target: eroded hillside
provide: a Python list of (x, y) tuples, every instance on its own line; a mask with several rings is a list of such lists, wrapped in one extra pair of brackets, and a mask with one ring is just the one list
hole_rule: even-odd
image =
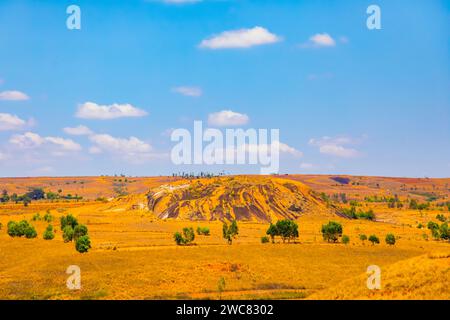
[(209, 179), (200, 179), (185, 181), (179, 181), (152, 189), (148, 194), (148, 208), (161, 219), (174, 218), (193, 220), (236, 220), (269, 222), (284, 218), (295, 219), (305, 214), (312, 213), (326, 213), (330, 212), (318, 197), (306, 186), (299, 182), (270, 177), (256, 176), (238, 176), (234, 177), (224, 177)]

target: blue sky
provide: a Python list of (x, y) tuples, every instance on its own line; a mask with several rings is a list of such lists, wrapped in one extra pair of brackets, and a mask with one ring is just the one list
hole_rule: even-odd
[[(281, 172), (433, 177), (450, 177), (450, 1), (276, 1), (206, 1), (192, 1), (184, 4), (161, 1), (48, 1), (2, 0), (0, 7), (0, 176), (129, 174), (134, 175), (160, 175), (182, 170), (197, 171), (258, 172), (258, 167), (239, 166), (223, 167), (175, 167), (167, 156), (174, 144), (168, 133), (175, 128), (193, 129), (193, 121), (225, 117), (224, 127), (280, 129), (281, 142), (296, 152), (281, 153)], [(81, 8), (81, 30), (68, 30), (66, 8), (73, 3)], [(381, 30), (368, 30), (366, 8), (375, 3), (381, 8)]]

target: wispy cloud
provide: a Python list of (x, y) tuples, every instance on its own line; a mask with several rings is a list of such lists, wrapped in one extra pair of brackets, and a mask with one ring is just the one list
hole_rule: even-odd
[(277, 36), (277, 35), (270, 32), (266, 29), (259, 26), (248, 29), (242, 29), (227, 31), (220, 33), (202, 41), (199, 46), (200, 48), (215, 49), (249, 48), (255, 46), (271, 44), (281, 41), (281, 37)]
[(185, 96), (196, 97), (200, 97), (203, 93), (202, 89), (198, 87), (186, 86), (178, 86), (180, 87), (175, 87), (171, 90), (174, 92)]
[(147, 115), (148, 113), (141, 109), (135, 107), (130, 104), (120, 104), (102, 105), (92, 102), (87, 102), (80, 105), (76, 113), (76, 117), (86, 119), (108, 120), (113, 119), (127, 117), (142, 117)]
[(12, 136), (9, 141), (13, 146), (23, 149), (31, 149), (41, 147), (56, 147), (57, 151), (65, 151), (72, 152), (79, 151), (83, 148), (79, 144), (70, 139), (65, 139), (65, 138), (49, 136), (47, 137), (43, 137), (36, 133), (30, 132), (26, 132), (23, 134), (17, 134)]
[(327, 33), (317, 33), (310, 37), (308, 41), (300, 45), (300, 47), (305, 48), (316, 48), (333, 47), (336, 45), (336, 41)]
[(20, 130), (26, 127), (28, 123), (24, 120), (15, 115), (14, 115), (7, 113), (0, 113), (0, 131), (9, 131)]
[(310, 139), (309, 143), (310, 145), (318, 147), (320, 153), (343, 158), (353, 158), (358, 157), (362, 155), (359, 151), (353, 148), (347, 147), (348, 145), (352, 145), (359, 144), (360, 140), (349, 137), (330, 137), (326, 136), (318, 139)]
[(247, 124), (249, 121), (249, 117), (245, 114), (243, 114), (229, 110), (225, 110), (218, 112), (210, 114), (209, 113), (208, 120), (208, 125), (213, 126), (219, 127), (230, 126), (238, 126)]
[(66, 133), (70, 135), (80, 136), (85, 135), (89, 135), (93, 134), (93, 131), (87, 127), (83, 125), (78, 125), (80, 126), (72, 127), (66, 127), (62, 130)]
[(30, 99), (28, 95), (20, 91), (16, 91), (14, 90), (12, 91), (6, 91), (0, 92), (0, 100), (13, 101), (21, 101), (28, 100)]

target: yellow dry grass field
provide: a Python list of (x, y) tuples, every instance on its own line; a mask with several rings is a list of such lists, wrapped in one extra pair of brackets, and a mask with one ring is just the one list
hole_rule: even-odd
[[(0, 232), (0, 299), (312, 299), (450, 299), (450, 242), (433, 240), (425, 225), (430, 221), (436, 221), (437, 213), (450, 216), (449, 212), (439, 208), (424, 210), (413, 210), (406, 208), (388, 208), (387, 204), (364, 201), (362, 195), (391, 194), (397, 191), (401, 198), (407, 198), (407, 188), (413, 188), (413, 197), (434, 192), (445, 200), (449, 192), (445, 187), (450, 180), (431, 181), (393, 182), (392, 178), (364, 178), (366, 185), (346, 184), (341, 186), (326, 176), (291, 176), (268, 178), (273, 185), (262, 192), (255, 179), (249, 187), (243, 179), (238, 179), (234, 189), (222, 197), (215, 192), (202, 194), (211, 188), (210, 183), (203, 181), (200, 187), (192, 181), (161, 177), (153, 178), (127, 178), (126, 195), (116, 195), (114, 189), (123, 177), (44, 178), (32, 180), (10, 178), (1, 180), (0, 189), (22, 193), (30, 187), (41, 187), (48, 191), (55, 191), (64, 186), (68, 193), (82, 195), (84, 199), (77, 201), (33, 201), (26, 207), (20, 203), (0, 204), (0, 222), (3, 226)], [(261, 237), (265, 236), (269, 223), (260, 217), (238, 220), (239, 234), (230, 246), (222, 237), (222, 221), (210, 220), (212, 211), (224, 214), (227, 209), (226, 201), (234, 201), (239, 210), (229, 209), (232, 218), (249, 213), (242, 208), (252, 196), (265, 194), (267, 203), (258, 197), (259, 206), (267, 211), (272, 220), (283, 215), (276, 210), (286, 210), (283, 201), (294, 201), (299, 208), (295, 217), (299, 227), (299, 239), (294, 243), (283, 243), (278, 237), (275, 243), (261, 243)], [(376, 221), (345, 218), (335, 213), (314, 197), (321, 192), (341, 192), (344, 188), (348, 194), (359, 194), (362, 209), (374, 209)], [(90, 251), (82, 254), (77, 252), (73, 242), (64, 243), (58, 218), (69, 213), (88, 227), (92, 246)], [(162, 189), (177, 192), (160, 201), (172, 202), (197, 209), (208, 203), (209, 208), (202, 219), (195, 219), (184, 211), (171, 210), (173, 217), (162, 217), (149, 209), (147, 196), (158, 192)], [(324, 242), (320, 227), (331, 220), (339, 222), (350, 239), (349, 244)], [(34, 239), (10, 237), (6, 229), (9, 221), (19, 221), (24, 219), (34, 225), (39, 236)], [(174, 233), (188, 227), (200, 227), (210, 227), (210, 236), (196, 235), (192, 245), (177, 246), (174, 241)], [(366, 284), (366, 270), (369, 265), (377, 265), (382, 269), (380, 290), (368, 290)], [(66, 269), (71, 265), (78, 265), (81, 271), (81, 290), (68, 290)], [(54, 217), (55, 239), (45, 241), (42, 236), (48, 222), (31, 220), (37, 212), (43, 217), (47, 211)], [(301, 197), (290, 195), (284, 188), (292, 188), (299, 180), (312, 188), (301, 188)], [(195, 185), (196, 198), (190, 198), (174, 186), (185, 184)], [(382, 243), (374, 245), (359, 239), (360, 234), (376, 234)], [(383, 240), (388, 233), (393, 233), (397, 240), (395, 245), (389, 247)], [(210, 197), (215, 197), (218, 212), (212, 209)], [(245, 196), (243, 189), (250, 192), (251, 196)], [(270, 207), (271, 200), (279, 205)]]

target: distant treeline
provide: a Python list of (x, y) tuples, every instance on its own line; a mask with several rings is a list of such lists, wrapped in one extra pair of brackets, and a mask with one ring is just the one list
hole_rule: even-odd
[(58, 192), (46, 192), (41, 188), (31, 188), (27, 193), (20, 195), (14, 193), (10, 195), (8, 194), (7, 190), (3, 190), (0, 199), (0, 203), (4, 203), (11, 202), (17, 203), (22, 202), (26, 206), (32, 201), (43, 200), (41, 199), (56, 200), (60, 199), (67, 200), (80, 200), (84, 198), (77, 195), (73, 195), (69, 194), (65, 195), (62, 194), (62, 190), (58, 190)]

